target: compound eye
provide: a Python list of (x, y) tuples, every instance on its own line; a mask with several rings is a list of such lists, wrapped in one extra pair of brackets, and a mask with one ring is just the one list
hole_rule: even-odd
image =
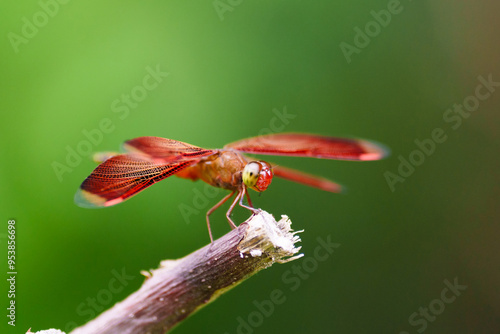
[(254, 189), (260, 192), (264, 191), (267, 189), (271, 182), (273, 177), (273, 173), (272, 166), (268, 163), (264, 161), (259, 161), (260, 166), (261, 164), (261, 169), (259, 175), (256, 185)]
[(246, 186), (250, 188), (254, 188), (257, 183), (260, 173), (262, 167), (260, 163), (254, 161), (249, 163), (245, 166), (245, 167), (242, 174), (242, 178), (243, 182)]

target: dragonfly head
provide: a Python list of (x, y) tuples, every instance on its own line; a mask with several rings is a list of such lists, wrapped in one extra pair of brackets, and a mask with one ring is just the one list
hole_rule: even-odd
[(272, 180), (273, 174), (272, 168), (270, 164), (264, 161), (252, 161), (247, 163), (243, 171), (242, 176), (243, 183), (248, 187), (253, 189), (256, 191), (261, 192), (267, 189)]

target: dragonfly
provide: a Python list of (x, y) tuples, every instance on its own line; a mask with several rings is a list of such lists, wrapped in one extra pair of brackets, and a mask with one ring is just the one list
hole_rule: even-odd
[[(259, 210), (253, 207), (249, 194), (248, 188), (260, 193), (266, 190), (275, 176), (329, 192), (338, 193), (343, 189), (340, 185), (328, 179), (260, 160), (254, 160), (244, 154), (266, 155), (359, 161), (369, 161), (383, 159), (389, 151), (382, 145), (369, 140), (341, 138), (299, 133), (278, 133), (258, 136), (237, 141), (226, 145), (221, 149), (207, 149), (171, 139), (150, 136), (140, 137), (126, 141), (123, 146), (124, 153), (102, 153), (95, 156), (100, 163), (81, 185), (75, 196), (75, 203), (82, 207), (92, 208), (113, 206), (126, 200), (154, 184), (173, 175), (194, 181), (201, 180), (212, 186), (231, 191), (206, 213), (206, 221), (211, 241), (213, 241), (209, 216), (231, 198), (236, 195), (225, 215), (232, 229), (237, 227), (231, 218), (231, 214), (236, 204), (256, 214)], [(248, 205), (242, 202), (246, 196)]]

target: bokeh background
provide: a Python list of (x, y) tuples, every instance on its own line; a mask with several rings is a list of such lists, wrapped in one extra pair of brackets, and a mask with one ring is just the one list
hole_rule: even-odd
[[(278, 179), (253, 203), (275, 215), (289, 214), (295, 229), (304, 229), (302, 249), (309, 262), (307, 277), (289, 273), (296, 266), (303, 268), (305, 259), (266, 269), (195, 314), (175, 329), (175, 333), (500, 333), (499, 176), (499, 123), (500, 87), (493, 86), (469, 115), (448, 111), (455, 104), (472, 103), (481, 77), (500, 82), (499, 3), (494, 1), (368, 1), (163, 1), (59, 2), (29, 0), (1, 3), (0, 85), (1, 129), (0, 191), (2, 268), (6, 277), (7, 220), (16, 219), (17, 245), (16, 328), (11, 328), (3, 314), (1, 332), (14, 333), (51, 328), (71, 329), (134, 292), (144, 280), (139, 270), (155, 268), (162, 259), (181, 257), (209, 243), (203, 213), (225, 193), (221, 191), (201, 204), (193, 201), (206, 185), (176, 178), (167, 179), (117, 207), (89, 211), (73, 204), (74, 191), (95, 166), (87, 153), (66, 161), (69, 150), (116, 151), (124, 140), (145, 135), (166, 137), (213, 149), (229, 142), (271, 131), (294, 131), (372, 139), (391, 147), (391, 156), (383, 161), (362, 163), (276, 157), (273, 161), (331, 178), (348, 187), (345, 195), (331, 194)], [(274, 289), (282, 290), (287, 300), (259, 319), (255, 302), (267, 300)], [(442, 129), (446, 138), (428, 155), (419, 154), (415, 140), (430, 140), (435, 129)], [(322, 263), (313, 258), (320, 237), (340, 246)], [(404, 172), (403, 182), (387, 182), (388, 175), (396, 176), (402, 160), (411, 157), (420, 165)], [(222, 208), (212, 218), (214, 235), (221, 236), (229, 231)], [(148, 72), (157, 69), (166, 74), (151, 91), (141, 88)], [(118, 271), (129, 276), (110, 293), (109, 284)], [(376, 23), (373, 12), (396, 10), (383, 24)], [(465, 286), (455, 293), (443, 292), (445, 281)], [(8, 305), (6, 279), (1, 280), (3, 313)], [(237, 208), (234, 219), (242, 222), (249, 214)], [(358, 36), (358, 29), (370, 29), (369, 41)], [(180, 207), (189, 207), (196, 211), (186, 219)], [(357, 47), (361, 46), (346, 57), (341, 46)], [(94, 143), (86, 144), (85, 132), (94, 133)], [(107, 133), (99, 130), (102, 121), (108, 122)], [(297, 286), (282, 277), (294, 277)], [(123, 99), (132, 96), (129, 107)], [(254, 324), (242, 327), (241, 321)]]

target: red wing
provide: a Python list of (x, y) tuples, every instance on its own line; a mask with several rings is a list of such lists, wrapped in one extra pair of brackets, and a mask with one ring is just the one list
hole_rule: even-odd
[(292, 181), (323, 190), (331, 192), (338, 193), (342, 192), (342, 186), (334, 182), (327, 179), (309, 174), (296, 170), (280, 166), (273, 166), (273, 170), (274, 176), (276, 176)]
[(84, 180), (75, 196), (75, 203), (83, 207), (105, 207), (117, 204), (136, 194), (155, 183), (160, 181), (180, 171), (196, 162), (198, 159), (187, 160), (173, 163), (160, 163), (139, 154), (121, 154), (108, 159), (101, 164)]
[(367, 161), (370, 160), (378, 160), (387, 155), (388, 150), (381, 145), (366, 140), (329, 137), (308, 134), (291, 133), (271, 134), (245, 139), (224, 146), (230, 148), (247, 153), (271, 155), (279, 155), (301, 157), (312, 157), (328, 159)]
[(144, 154), (156, 160), (160, 160), (163, 162), (177, 162), (196, 159), (208, 156), (217, 152), (215, 150), (205, 149), (179, 141), (158, 137), (147, 136), (145, 137), (140, 137), (126, 141), (123, 145), (124, 149), (129, 152)]

